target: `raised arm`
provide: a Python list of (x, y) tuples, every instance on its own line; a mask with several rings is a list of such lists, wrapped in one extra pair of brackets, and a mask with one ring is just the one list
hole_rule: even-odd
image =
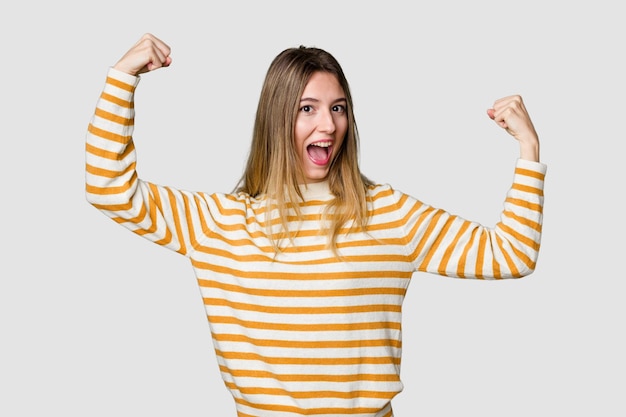
[(406, 218), (407, 239), (410, 256), (416, 270), (450, 276), (470, 278), (506, 278), (527, 276), (534, 271), (540, 248), (543, 218), (543, 191), (546, 166), (539, 162), (539, 139), (521, 97), (515, 95), (498, 99), (487, 112), (488, 116), (520, 143), (520, 157), (516, 163), (512, 185), (506, 196), (500, 220), (494, 227), (487, 227), (451, 214), (443, 210), (427, 206), (416, 200), (397, 198), (403, 205), (402, 210), (414, 213)]
[(140, 79), (139, 74), (165, 67), (171, 63), (170, 50), (167, 45), (152, 35), (146, 34), (108, 72), (106, 82), (89, 125), (86, 137), (86, 200), (117, 223), (154, 242), (186, 255), (194, 242), (193, 226), (206, 217), (202, 213), (206, 206), (202, 194), (185, 192), (169, 187), (159, 186), (140, 179), (136, 170), (136, 155), (133, 138), (135, 113), (134, 94)]

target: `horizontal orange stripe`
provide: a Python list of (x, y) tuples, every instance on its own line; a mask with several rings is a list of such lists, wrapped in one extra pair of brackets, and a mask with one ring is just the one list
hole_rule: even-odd
[(363, 407), (355, 408), (340, 408), (336, 407), (330, 408), (315, 408), (305, 409), (298, 407), (275, 404), (264, 404), (252, 403), (240, 398), (235, 397), (235, 402), (242, 405), (261, 410), (269, 410), (274, 412), (279, 411), (291, 413), (295, 413), (298, 415), (308, 415), (331, 414), (343, 414), (347, 415), (354, 414), (373, 414), (380, 410), (373, 408), (367, 408)]
[[(295, 261), (280, 261), (280, 263), (287, 265), (309, 265), (316, 266), (324, 264), (342, 264), (346, 262), (406, 262), (408, 258), (404, 255), (386, 254), (362, 254), (364, 255), (343, 256), (340, 258), (335, 257), (319, 258), (309, 260)], [(277, 262), (271, 254), (273, 255), (274, 251), (270, 246), (266, 246), (268, 255), (262, 254), (253, 254), (239, 255), (227, 250), (219, 249), (206, 244), (195, 248), (199, 251), (239, 262), (264, 262), (273, 263)], [(220, 240), (228, 244), (228, 246), (252, 246), (257, 247), (255, 241), (250, 239), (231, 240), (221, 236)], [(316, 252), (326, 249), (326, 245), (296, 245), (297, 253)], [(371, 246), (363, 242), (357, 243), (353, 246)], [(216, 237), (213, 233), (211, 237)]]
[(220, 282), (211, 280), (198, 279), (199, 286), (207, 288), (218, 288), (226, 291), (259, 296), (282, 297), (286, 297), (290, 298), (297, 297), (305, 297), (310, 298), (355, 296), (372, 295), (405, 295), (406, 288), (382, 287), (360, 288), (334, 289), (328, 290), (317, 290), (313, 292), (309, 290), (288, 290), (282, 289), (274, 290), (258, 288), (249, 288)]
[(541, 232), (542, 226), (542, 225), (534, 221), (528, 219), (524, 217), (519, 216), (514, 213), (510, 211), (505, 211), (504, 210), (503, 215), (512, 219), (523, 225), (533, 229), (538, 232)]
[(132, 208), (132, 204), (133, 203), (129, 202), (128, 203), (118, 204), (102, 204), (92, 203), (92, 206), (98, 209), (103, 210), (115, 212), (116, 211), (126, 211), (131, 209)]
[(122, 176), (127, 173), (135, 169), (137, 163), (133, 162), (122, 171), (114, 171), (102, 168), (97, 167), (87, 164), (86, 165), (86, 172), (95, 175), (108, 178), (116, 178)]
[(134, 103), (117, 97), (112, 95), (105, 92), (101, 93), (101, 98), (106, 101), (110, 102), (118, 106), (131, 109), (134, 108)]
[(365, 330), (388, 329), (401, 330), (401, 322), (388, 322), (384, 321), (370, 322), (344, 323), (305, 324), (272, 323), (256, 321), (246, 321), (227, 316), (208, 316), (209, 321), (213, 324), (232, 324), (239, 325), (246, 328), (253, 329), (257, 329), (300, 332), (325, 331), (350, 331)]
[(95, 111), (95, 115), (110, 122), (119, 124), (125, 126), (132, 126), (134, 123), (134, 119), (108, 112), (102, 109), (98, 108)]
[(534, 178), (539, 180), (544, 181), (545, 177), (545, 174), (535, 171), (518, 167), (518, 168), (515, 169), (515, 173), (517, 174), (526, 176)]
[(130, 189), (136, 180), (136, 171), (128, 181), (123, 184), (119, 186), (114, 187), (110, 186), (106, 187), (97, 187), (89, 185), (86, 185), (86, 191), (92, 194), (103, 195), (109, 195), (120, 194), (124, 193)]
[(393, 304), (379, 304), (348, 306), (335, 306), (305, 307), (301, 306), (295, 307), (286, 307), (262, 305), (232, 302), (218, 298), (203, 298), (204, 305), (221, 306), (226, 306), (237, 310), (250, 311), (255, 311), (274, 314), (346, 314), (373, 312), (401, 312), (401, 306)]
[[(122, 144), (126, 144), (132, 141), (130, 136), (116, 134), (99, 128), (92, 124), (89, 124), (88, 128), (88, 132), (98, 137), (115, 142)], [(87, 148), (91, 147), (97, 149), (88, 143), (86, 144)], [(115, 160), (124, 158), (117, 158), (109, 158)]]
[(542, 209), (542, 205), (535, 203), (530, 202), (525, 200), (512, 198), (507, 198), (505, 201), (508, 203), (534, 211), (539, 212), (537, 213), (542, 213), (543, 207)]
[(363, 398), (377, 398), (390, 399), (397, 394), (396, 392), (374, 391), (363, 390), (351, 391), (288, 391), (284, 389), (274, 388), (241, 387), (237, 386), (231, 382), (225, 382), (226, 386), (230, 389), (235, 390), (243, 394), (252, 395), (288, 396), (287, 397), (303, 399), (326, 398), (354, 399)]
[[(230, 231), (246, 231), (251, 238), (239, 239), (230, 239), (222, 234), (204, 230), (208, 237), (214, 238), (223, 242), (228, 246), (240, 247), (243, 246), (253, 246), (265, 254), (272, 255), (272, 261), (276, 250), (270, 245), (259, 245), (260, 241), (267, 239), (267, 235), (261, 231), (250, 233), (244, 225), (233, 226)], [(391, 238), (389, 239), (367, 239), (342, 242), (337, 243), (338, 249), (354, 247), (369, 247), (379, 245), (403, 245), (407, 242), (402, 238)], [(292, 245), (281, 248), (281, 252), (289, 253), (318, 252), (327, 249), (327, 244), (309, 245), (302, 245)], [(228, 252), (220, 252), (208, 243), (203, 245), (198, 245), (195, 249), (201, 252), (214, 254), (221, 253), (230, 253)], [(388, 257), (384, 261), (398, 260), (401, 261), (406, 261), (406, 257), (395, 255), (380, 255)], [(296, 237), (313, 236), (318, 234), (318, 231), (313, 230), (309, 232), (305, 231), (300, 231)], [(261, 257), (255, 260), (267, 260), (268, 256), (256, 255)], [(339, 259), (333, 259), (332, 262), (342, 262), (346, 257)]]
[(116, 79), (109, 76), (106, 79), (106, 83), (124, 90), (132, 93), (133, 92), (135, 91), (135, 86), (125, 83), (117, 79)]
[(222, 342), (230, 342), (247, 343), (256, 346), (290, 348), (313, 349), (331, 349), (344, 348), (367, 347), (386, 347), (401, 348), (401, 341), (392, 339), (353, 340), (317, 340), (313, 341), (291, 340), (263, 339), (259, 339), (237, 334), (213, 334), (213, 338), (217, 341)]
[(302, 382), (341, 382), (364, 381), (372, 381), (399, 382), (399, 377), (395, 374), (351, 374), (343, 375), (313, 374), (277, 374), (265, 371), (255, 370), (232, 370), (220, 365), (220, 371), (230, 374), (234, 377), (247, 378), (263, 378), (281, 381)]
[(377, 365), (388, 364), (399, 365), (401, 361), (401, 357), (323, 357), (317, 358), (309, 357), (305, 358), (295, 357), (268, 357), (254, 353), (240, 352), (226, 352), (216, 349), (216, 355), (225, 359), (234, 360), (252, 360), (274, 365), (307, 365), (314, 366), (357, 365), (364, 364)]
[(354, 271), (332, 272), (320, 272), (316, 273), (306, 272), (280, 272), (239, 270), (228, 267), (211, 264), (192, 259), (192, 265), (197, 268), (244, 278), (274, 279), (293, 280), (299, 280), (346, 279), (359, 278), (363, 279), (368, 278), (404, 278), (409, 279), (412, 275), (413, 271), (401, 271), (403, 270), (393, 271), (384, 270), (376, 271)]
[(513, 189), (534, 194), (541, 196), (543, 196), (543, 190), (539, 188), (529, 186), (520, 184), (513, 184), (512, 189)]

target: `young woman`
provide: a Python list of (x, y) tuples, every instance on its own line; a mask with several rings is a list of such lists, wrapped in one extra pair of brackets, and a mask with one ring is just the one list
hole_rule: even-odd
[(87, 133), (86, 158), (86, 196), (91, 204), (127, 228), (190, 259), (202, 294), (222, 377), (233, 397), (239, 417), (320, 416), (392, 417), (391, 399), (403, 389), (400, 379), (401, 339), (401, 304), (413, 273), (418, 271), (465, 278), (518, 278), (534, 272), (540, 244), (545, 166), (539, 162), (539, 140), (520, 96), (512, 96), (497, 100), (487, 114), (519, 142), (520, 153), (500, 221), (491, 229), (428, 205), (389, 186), (372, 183), (360, 171), (358, 164), (358, 137), (349, 87), (340, 65), (328, 52), (315, 48), (289, 48), (278, 55), (269, 67), (260, 97), (248, 163), (236, 191), (228, 194), (184, 191), (147, 182), (138, 177), (133, 139), (134, 113), (133, 97), (141, 74), (171, 65), (170, 48), (155, 36), (146, 33), (110, 70)]

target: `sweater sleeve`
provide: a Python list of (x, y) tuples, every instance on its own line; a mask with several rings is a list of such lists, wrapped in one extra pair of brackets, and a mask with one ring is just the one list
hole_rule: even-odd
[(398, 202), (404, 206), (403, 211), (411, 214), (405, 217), (405, 232), (409, 257), (414, 266), (415, 270), (452, 277), (485, 279), (518, 278), (531, 274), (535, 269), (540, 247), (543, 217), (544, 179), (547, 168), (545, 164), (518, 159), (516, 164), (512, 185), (506, 196), (500, 220), (492, 229), (474, 222), (466, 220), (442, 210), (428, 206), (410, 197), (399, 198)]
[(206, 200), (203, 194), (185, 192), (169, 187), (160, 186), (139, 179), (136, 170), (136, 154), (132, 137), (134, 125), (134, 93), (140, 78), (109, 68), (105, 85), (99, 98), (86, 135), (86, 197), (88, 202), (118, 223), (149, 240), (187, 256), (195, 241), (193, 226), (206, 227), (207, 215)]

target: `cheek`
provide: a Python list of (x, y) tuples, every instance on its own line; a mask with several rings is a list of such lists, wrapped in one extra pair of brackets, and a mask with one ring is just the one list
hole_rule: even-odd
[(342, 144), (343, 146), (343, 142), (347, 133), (348, 129), (348, 124), (347, 120), (345, 120), (337, 124), (337, 139), (341, 148)]
[(302, 149), (303, 145), (309, 134), (309, 130), (305, 123), (301, 122), (296, 122), (294, 130), (294, 140), (295, 146), (298, 151)]
[(303, 142), (303, 138), (301, 132), (296, 128), (295, 132), (294, 133), (294, 147), (297, 153), (299, 154), (302, 147)]

